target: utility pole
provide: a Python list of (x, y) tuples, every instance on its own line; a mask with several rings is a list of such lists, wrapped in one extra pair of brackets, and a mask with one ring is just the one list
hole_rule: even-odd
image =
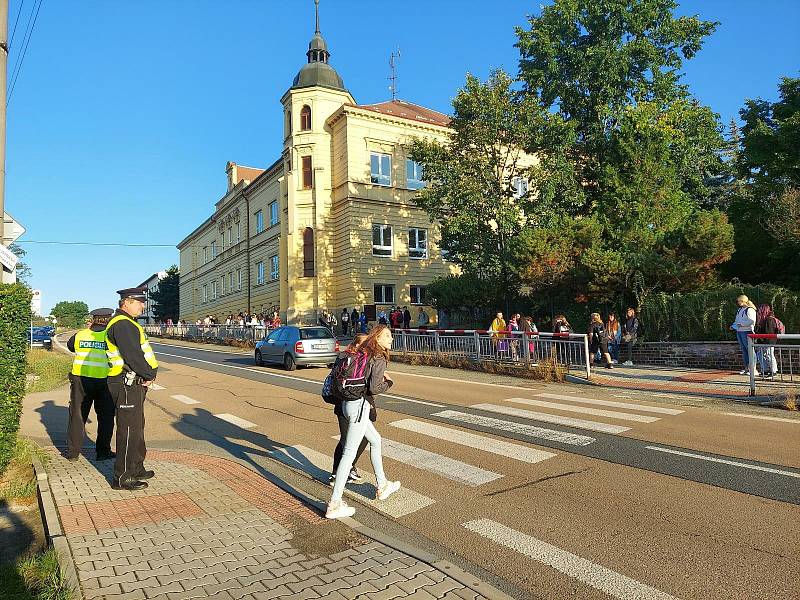
[[(0, 243), (2, 243), (4, 230), (4, 203), (5, 181), (5, 161), (6, 127), (7, 83), (8, 43), (8, 11), (9, 5), (8, 0), (0, 0)], [(6, 277), (4, 272), (1, 280), (5, 283)]]

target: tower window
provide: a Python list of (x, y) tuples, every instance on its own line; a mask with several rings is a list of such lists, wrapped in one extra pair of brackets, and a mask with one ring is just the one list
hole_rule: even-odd
[(311, 189), (313, 185), (312, 156), (302, 156), (302, 189), (307, 190)]
[(303, 277), (313, 277), (315, 273), (314, 248), (314, 232), (312, 228), (308, 227), (304, 229), (303, 236)]
[(311, 116), (311, 109), (308, 105), (304, 105), (301, 110), (300, 116), (301, 116), (301, 131), (307, 131), (311, 130), (312, 126)]

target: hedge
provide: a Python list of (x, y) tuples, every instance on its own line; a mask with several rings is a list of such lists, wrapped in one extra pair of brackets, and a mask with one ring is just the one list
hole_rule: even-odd
[(0, 284), (0, 475), (4, 472), (15, 448), (20, 419), (25, 386), (26, 360), (28, 329), (31, 316), (31, 291), (22, 284)]

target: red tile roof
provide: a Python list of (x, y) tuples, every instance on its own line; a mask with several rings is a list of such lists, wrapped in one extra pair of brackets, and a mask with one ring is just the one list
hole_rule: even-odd
[(415, 104), (400, 100), (394, 100), (390, 101), (368, 105), (357, 105), (357, 108), (364, 109), (383, 114), (392, 116), (436, 125), (446, 127), (450, 125), (451, 118), (447, 115)]
[(234, 186), (239, 181), (244, 180), (251, 181), (255, 180), (260, 174), (264, 172), (264, 169), (255, 168), (237, 165), (237, 171), (238, 181), (234, 182)]

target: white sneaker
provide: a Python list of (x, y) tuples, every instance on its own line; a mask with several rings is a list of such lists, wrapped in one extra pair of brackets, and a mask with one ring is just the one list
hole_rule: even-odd
[(745, 375), (749, 374), (749, 370), (748, 369), (744, 369), (739, 372), (740, 375)]
[(387, 481), (382, 487), (378, 489), (376, 495), (377, 499), (382, 501), (387, 499), (401, 487), (401, 483), (398, 481)]
[(632, 361), (626, 361), (622, 364), (625, 366), (633, 366), (633, 365)]
[(352, 517), (355, 513), (355, 508), (348, 506), (344, 501), (340, 501), (337, 505), (328, 505), (325, 516), (328, 519), (337, 519), (347, 517)]

